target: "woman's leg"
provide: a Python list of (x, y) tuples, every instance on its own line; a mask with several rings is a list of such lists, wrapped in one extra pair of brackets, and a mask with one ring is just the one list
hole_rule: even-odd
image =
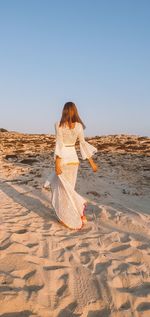
[(77, 178), (78, 168), (79, 164), (64, 164), (66, 165), (62, 165), (62, 174), (68, 181), (72, 186), (74, 189), (75, 187)]

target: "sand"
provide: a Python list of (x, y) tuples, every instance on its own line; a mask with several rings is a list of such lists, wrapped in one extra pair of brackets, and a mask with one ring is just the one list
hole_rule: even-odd
[(53, 150), (55, 142), (54, 136), (46, 135), (29, 135), (13, 132), (1, 132), (0, 163), (0, 291), (0, 317), (25, 317), (29, 316), (44, 317), (69, 317), (73, 316), (90, 317), (150, 317), (150, 195), (149, 191), (150, 169), (150, 139), (146, 137), (123, 135), (105, 136), (89, 138), (89, 142), (99, 148), (99, 153), (95, 156), (99, 169), (97, 173), (93, 173), (87, 161), (81, 161), (79, 169), (76, 190), (88, 200), (86, 214), (88, 221), (81, 230), (69, 230), (58, 222), (54, 211), (50, 203), (51, 191), (43, 187), (53, 168)]

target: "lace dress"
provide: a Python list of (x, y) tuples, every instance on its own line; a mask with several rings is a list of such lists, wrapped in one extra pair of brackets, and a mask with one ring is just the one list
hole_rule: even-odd
[(52, 193), (51, 202), (54, 209), (59, 220), (65, 225), (71, 229), (80, 229), (83, 225), (83, 221), (84, 211), (87, 201), (80, 195), (76, 192), (75, 188), (77, 176), (79, 161), (76, 151), (75, 146), (76, 140), (79, 139), (79, 144), (81, 156), (83, 160), (90, 158), (93, 154), (97, 152), (97, 148), (85, 141), (83, 127), (81, 123), (75, 122), (75, 125), (73, 129), (71, 129), (67, 126), (63, 126), (59, 127), (58, 121), (55, 125), (56, 141), (54, 153), (54, 160), (56, 159), (56, 155), (60, 157), (62, 161), (60, 161), (62, 173), (58, 175), (53, 171), (50, 176), (49, 180)]

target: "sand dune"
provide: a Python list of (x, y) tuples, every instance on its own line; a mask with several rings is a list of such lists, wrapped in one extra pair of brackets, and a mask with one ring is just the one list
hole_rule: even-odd
[(86, 161), (82, 161), (80, 165), (76, 190), (89, 201), (86, 211), (88, 222), (84, 226), (82, 230), (72, 231), (63, 226), (58, 222), (50, 202), (51, 191), (42, 187), (53, 168), (53, 151), (55, 140), (53, 136), (45, 135), (25, 135), (13, 132), (1, 132), (0, 185), (0, 211), (1, 215), (0, 230), (0, 317), (26, 317), (30, 316), (45, 317), (69, 317), (73, 316), (90, 317), (150, 317), (150, 207), (149, 182), (150, 178), (149, 149), (150, 140), (146, 137), (128, 136), (109, 136), (90, 138), (90, 142), (100, 148), (96, 159), (100, 170), (95, 174), (91, 171)]

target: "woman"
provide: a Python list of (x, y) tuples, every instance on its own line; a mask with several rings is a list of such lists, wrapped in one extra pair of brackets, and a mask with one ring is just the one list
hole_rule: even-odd
[(73, 102), (67, 102), (64, 106), (61, 119), (59, 123), (55, 123), (56, 141), (54, 153), (55, 169), (50, 176), (50, 181), (52, 192), (52, 204), (54, 208), (59, 221), (69, 228), (72, 229), (80, 229), (86, 221), (86, 218), (84, 214), (84, 210), (86, 206), (87, 201), (75, 191), (75, 187), (79, 162), (75, 147), (76, 140), (79, 139), (79, 143), (81, 155), (83, 160), (87, 158), (94, 172), (98, 171), (97, 170), (97, 166), (94, 162), (91, 156), (97, 152), (97, 148), (88, 143), (84, 138), (84, 134), (83, 130), (85, 126), (79, 116), (76, 106)]

